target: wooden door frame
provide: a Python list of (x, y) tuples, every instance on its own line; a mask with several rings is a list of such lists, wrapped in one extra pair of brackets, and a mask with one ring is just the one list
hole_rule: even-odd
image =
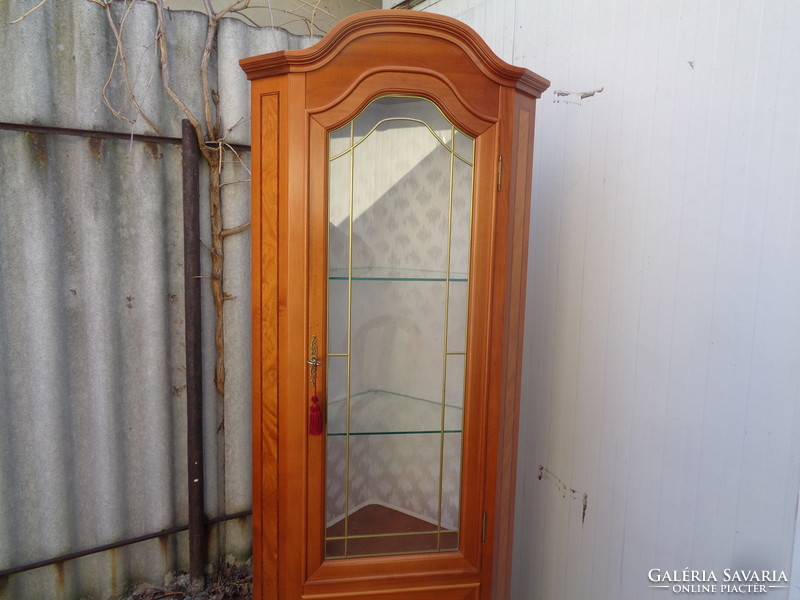
[[(278, 52), (240, 61), (252, 85), (253, 205), (252, 209), (254, 554), (256, 598), (267, 600), (324, 597), (321, 579), (349, 569), (350, 583), (334, 587), (345, 597), (376, 598), (368, 561), (385, 571), (384, 592), (402, 593), (395, 585), (408, 584), (417, 592), (402, 591), (405, 598), (444, 600), (443, 589), (451, 589), (453, 598), (507, 598), (510, 565), (523, 309), (524, 305), (534, 101), (549, 84), (544, 78), (501, 61), (472, 30), (455, 20), (431, 14), (402, 11), (369, 11), (344, 20), (320, 43), (306, 50)], [(469, 373), (470, 388), (484, 390), (480, 415), (467, 416), (466, 428), (480, 426), (480, 443), (464, 447), (465, 461), (481, 461), (481, 482), (472, 500), (486, 513), (486, 542), (464, 541), (464, 558), (452, 553), (422, 556), (415, 564), (423, 571), (414, 581), (402, 563), (405, 558), (353, 559), (352, 567), (324, 564), (310, 568), (305, 518), (292, 519), (293, 510), (309, 515), (308, 456), (320, 456), (323, 437), (309, 441), (307, 430), (308, 387), (306, 364), (311, 331), (323, 331), (324, 321), (311, 299), (320, 297), (319, 280), (312, 282), (319, 242), (309, 239), (309, 228), (319, 195), (318, 157), (308, 151), (313, 138), (347, 120), (355, 109), (345, 101), (351, 96), (364, 105), (381, 90), (420, 94), (436, 102), (452, 122), (474, 136), (476, 120), (491, 123), (476, 147), (475, 192), (474, 211), (491, 222), (473, 240), (473, 259), (487, 261), (477, 268), (489, 278), (470, 286), (470, 353), (481, 358)], [(498, 155), (506, 159), (505, 173), (498, 168)]]

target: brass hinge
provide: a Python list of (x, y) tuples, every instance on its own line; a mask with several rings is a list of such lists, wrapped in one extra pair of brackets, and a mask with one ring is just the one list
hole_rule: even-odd
[(487, 512), (483, 512), (482, 519), (482, 523), (481, 544), (485, 543), (486, 537)]
[(497, 187), (497, 191), (500, 192), (501, 191), (502, 181), (502, 174), (503, 166), (502, 155), (498, 155), (498, 166)]

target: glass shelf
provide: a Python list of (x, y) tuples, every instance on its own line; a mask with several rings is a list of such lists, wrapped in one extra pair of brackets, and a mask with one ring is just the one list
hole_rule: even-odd
[[(442, 282), (448, 280), (446, 271), (432, 271), (416, 269), (405, 269), (386, 267), (353, 267), (352, 272), (352, 279), (360, 281), (435, 281)], [(329, 280), (348, 280), (348, 269), (332, 269), (329, 274)], [(467, 274), (463, 272), (450, 272), (449, 282), (467, 282)]]
[[(371, 435), (392, 435), (462, 433), (463, 411), (459, 406), (445, 405), (444, 416), (444, 429), (442, 429), (442, 403), (403, 395), (380, 390), (373, 390), (351, 396), (350, 403), (350, 435), (366, 436)], [(346, 436), (347, 407), (344, 397), (327, 403), (327, 436)]]

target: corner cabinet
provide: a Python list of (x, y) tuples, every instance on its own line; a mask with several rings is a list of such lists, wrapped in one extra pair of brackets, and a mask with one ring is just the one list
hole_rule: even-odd
[(254, 576), (256, 597), (261, 600), (340, 599), (452, 600), (508, 598), (515, 487), (515, 471), (535, 99), (550, 85), (544, 78), (501, 61), (471, 29), (452, 19), (426, 13), (378, 10), (360, 13), (342, 22), (314, 47), (248, 58), (240, 62), (252, 84), (253, 491)]

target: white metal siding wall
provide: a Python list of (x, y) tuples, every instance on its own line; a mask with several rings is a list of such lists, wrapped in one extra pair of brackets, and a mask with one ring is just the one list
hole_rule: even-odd
[[(617, 599), (664, 598), (665, 590), (649, 590), (648, 569), (722, 569), (791, 570), (800, 472), (800, 128), (798, 60), (800, 56), (800, 4), (792, 0), (705, 2), (578, 0), (432, 0), (421, 7), (458, 18), (475, 28), (504, 59), (539, 72), (554, 83), (538, 105), (531, 235), (513, 588), (515, 600), (572, 598)], [(788, 589), (770, 591), (769, 598), (789, 598)], [(800, 597), (797, 574), (791, 598)]]
[[(183, 310), (183, 258), (180, 149), (174, 145), (0, 131), (0, 472), (0, 570), (186, 524), (186, 429)], [(18, 25), (0, 25), (0, 121), (5, 122), (154, 135), (141, 118), (133, 125), (114, 119), (100, 96), (114, 55), (114, 41), (101, 8), (84, 0), (50, 3)], [(250, 509), (250, 333), (249, 232), (226, 239), (225, 290), (234, 298), (226, 303), (227, 392), (224, 403), (213, 393), (213, 314), (207, 287), (204, 291), (204, 402), (207, 513), (214, 517)], [(160, 580), (167, 571), (186, 567), (188, 553), (183, 533), (17, 575), (0, 582), (2, 600), (91, 597), (107, 598), (131, 582)], [(226, 138), (233, 143), (249, 143), (249, 85), (238, 66), (239, 58), (311, 42), (279, 31), (254, 29), (239, 21), (223, 22), (210, 80), (220, 92), (224, 130), (242, 121)], [(153, 4), (137, 3), (127, 19), (123, 39), (136, 92), (147, 113), (169, 136), (180, 137), (182, 116), (162, 91), (154, 41), (156, 22)], [(198, 13), (170, 12), (168, 23), (178, 42), (170, 48), (172, 84), (196, 114), (200, 114), (199, 60), (206, 31), (206, 18)], [(211, 556), (249, 556), (251, 545), (249, 521), (234, 521), (215, 529)], [(249, 220), (249, 185), (231, 185), (223, 191), (226, 228)], [(0, 2), (0, 22), (6, 23), (39, 3), (33, 0)], [(111, 98), (134, 116), (117, 79), (109, 87)], [(223, 176), (227, 182), (248, 178), (244, 167), (230, 167)], [(207, 205), (207, 171), (201, 168), (201, 201)], [(207, 207), (201, 209), (202, 220), (207, 223)], [(120, 16), (126, 3), (114, 5)]]

